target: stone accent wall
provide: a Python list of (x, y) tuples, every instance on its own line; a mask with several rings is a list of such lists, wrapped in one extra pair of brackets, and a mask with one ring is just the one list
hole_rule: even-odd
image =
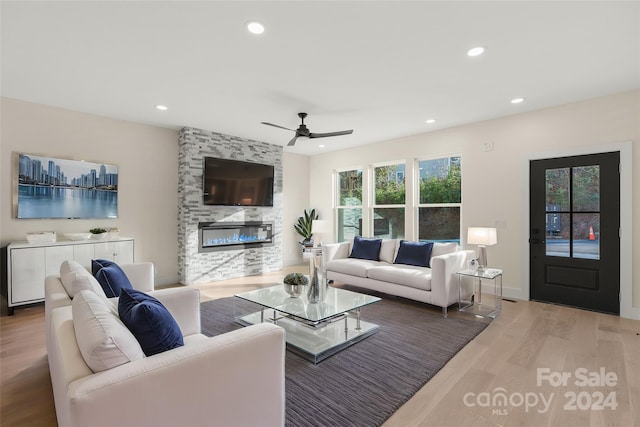
[[(282, 157), (283, 147), (199, 129), (185, 127), (179, 133), (178, 228), (178, 274), (183, 284), (195, 284), (260, 274), (282, 269)], [(274, 165), (274, 192), (273, 207), (210, 206), (203, 204), (203, 157), (214, 157)], [(203, 253), (198, 253), (198, 222), (227, 221), (234, 222), (257, 221), (270, 222), (274, 224), (272, 246)]]

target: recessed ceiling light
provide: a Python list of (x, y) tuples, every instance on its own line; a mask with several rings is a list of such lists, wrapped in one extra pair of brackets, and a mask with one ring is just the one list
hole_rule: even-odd
[(168, 109), (168, 107), (164, 105), (156, 105), (155, 108), (161, 111), (167, 111)]
[(521, 97), (517, 98), (515, 98), (510, 101), (513, 104), (517, 104), (522, 103), (525, 99)]
[(264, 25), (256, 21), (252, 21), (247, 24), (247, 28), (250, 33), (258, 35), (264, 33), (265, 30)]
[(318, 145), (319, 148), (323, 148), (326, 146), (323, 144)]
[(485, 48), (481, 46), (477, 46), (468, 50), (467, 55), (471, 57), (473, 57), (481, 55), (485, 52)]
[(426, 122), (428, 124), (432, 124), (436, 122), (436, 120), (434, 119), (427, 119)]

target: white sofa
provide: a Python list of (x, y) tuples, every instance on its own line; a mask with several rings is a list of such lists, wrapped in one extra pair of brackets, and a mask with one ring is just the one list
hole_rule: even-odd
[(429, 268), (402, 264), (394, 264), (400, 243), (400, 239), (383, 239), (379, 255), (380, 260), (376, 261), (354, 258), (350, 258), (353, 241), (322, 245), (327, 279), (410, 299), (434, 305), (442, 308), (443, 316), (447, 317), (447, 308), (459, 300), (459, 287), (456, 273), (467, 268), (467, 261), (473, 259), (474, 251), (460, 249), (456, 243), (434, 243)]
[(200, 298), (198, 289), (185, 287), (154, 290), (153, 264), (142, 263), (121, 266), (135, 288), (155, 297), (167, 308), (179, 326), (184, 338), (184, 346), (122, 364), (113, 368), (94, 373), (85, 362), (77, 341), (72, 312), (72, 301), (59, 276), (50, 276), (45, 279), (45, 307), (48, 356), (58, 422), (59, 427), (126, 426), (284, 426), (285, 384), (284, 374), (285, 347), (284, 330), (269, 323), (251, 326), (209, 338), (200, 333)]

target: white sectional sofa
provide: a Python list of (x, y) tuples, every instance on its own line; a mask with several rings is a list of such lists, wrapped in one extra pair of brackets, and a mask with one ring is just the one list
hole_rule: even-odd
[(434, 305), (442, 308), (443, 315), (447, 317), (447, 308), (459, 300), (459, 288), (456, 273), (467, 268), (467, 261), (473, 259), (474, 251), (460, 249), (456, 243), (434, 243), (430, 260), (430, 267), (400, 264), (394, 264), (400, 243), (400, 239), (382, 239), (378, 261), (366, 259), (349, 258), (353, 245), (353, 241), (322, 245), (327, 279), (410, 299)]
[[(184, 346), (127, 362), (113, 368), (94, 372), (85, 361), (78, 340), (84, 334), (82, 325), (74, 324), (74, 310), (78, 304), (71, 299), (59, 276), (50, 276), (45, 279), (45, 308), (48, 357), (58, 423), (59, 427), (155, 426), (283, 426), (285, 414), (285, 342), (283, 329), (270, 324), (259, 324), (209, 338), (200, 333), (200, 298), (198, 289), (187, 287), (154, 290), (153, 264), (148, 263), (121, 265), (134, 287), (158, 299), (170, 312), (183, 334)], [(98, 298), (89, 290), (83, 290), (75, 294), (74, 300), (91, 299), (95, 302), (101, 298), (117, 307), (117, 298), (108, 301), (104, 296)], [(106, 346), (117, 347), (119, 343), (108, 341)]]

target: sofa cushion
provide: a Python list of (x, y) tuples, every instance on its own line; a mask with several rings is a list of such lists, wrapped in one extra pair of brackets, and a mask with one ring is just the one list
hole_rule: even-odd
[(431, 268), (413, 266), (398, 264), (392, 265), (379, 265), (368, 269), (367, 274), (369, 278), (386, 282), (412, 287), (418, 289), (429, 291), (431, 290)]
[(459, 249), (457, 242), (449, 242), (445, 243), (439, 242), (435, 242), (433, 246), (433, 251), (432, 249), (431, 257), (443, 255), (455, 252)]
[(94, 372), (104, 371), (132, 361), (144, 358), (143, 350), (137, 340), (119, 318), (114, 306), (104, 296), (88, 290), (81, 290), (72, 301), (72, 310), (73, 322), (77, 343), (83, 358), (88, 367)]
[(140, 291), (123, 288), (118, 302), (118, 311), (121, 319), (138, 340), (145, 354), (149, 356), (184, 345), (183, 335), (177, 323), (169, 311), (155, 298)]
[(81, 290), (88, 290), (93, 292), (100, 296), (105, 297), (106, 296), (100, 284), (83, 266), (80, 270), (69, 271), (60, 277), (63, 286), (70, 299), (73, 299)]
[(325, 268), (326, 270), (366, 278), (368, 269), (382, 264), (377, 261), (366, 260), (351, 258), (341, 258), (332, 260), (326, 263)]
[(430, 259), (433, 246), (433, 242), (418, 242), (401, 240), (397, 255), (394, 261), (395, 264), (401, 264), (425, 267), (430, 267)]
[(363, 238), (359, 236), (355, 236), (354, 238), (352, 250), (349, 256), (351, 258), (363, 259), (367, 260), (378, 261), (382, 240), (383, 239), (379, 239)]
[(125, 273), (115, 262), (104, 260), (92, 260), (92, 271), (108, 298), (119, 297), (122, 288), (133, 289), (133, 287)]
[(395, 255), (397, 251), (397, 247), (398, 239), (382, 239), (381, 246), (379, 254), (379, 260), (385, 262), (392, 264), (395, 258)]
[(62, 277), (69, 273), (74, 271), (79, 272), (88, 272), (86, 268), (85, 268), (80, 264), (76, 261), (72, 260), (67, 260), (63, 261), (60, 267), (60, 277)]

